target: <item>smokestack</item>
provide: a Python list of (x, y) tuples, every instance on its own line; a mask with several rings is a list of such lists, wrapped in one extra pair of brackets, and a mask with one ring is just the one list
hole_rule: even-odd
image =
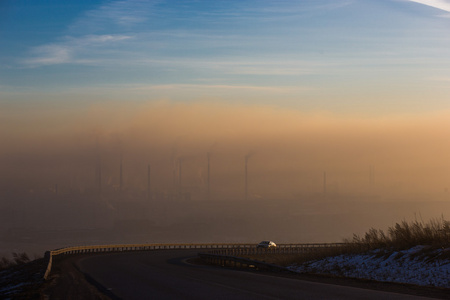
[(369, 168), (369, 193), (370, 195), (374, 195), (375, 190), (374, 185), (374, 169), (373, 165), (370, 165)]
[(181, 198), (182, 190), (182, 159), (180, 156), (179, 161), (179, 184), (178, 182), (179, 188), (179, 195)]
[(246, 155), (245, 158), (245, 199), (247, 202), (248, 198), (248, 163), (249, 155)]
[(371, 164), (369, 167), (369, 181), (370, 187), (372, 187), (374, 183), (374, 168)]
[(207, 155), (207, 200), (210, 200), (210, 152), (208, 152)]
[(119, 178), (119, 189), (120, 193), (122, 193), (123, 187), (123, 157), (121, 153), (120, 158), (120, 169), (119, 173), (120, 171)]
[(147, 175), (147, 195), (149, 200), (151, 200), (152, 196), (151, 198), (151, 184), (150, 177), (151, 171), (150, 164), (148, 164)]
[(98, 167), (98, 180), (97, 185), (98, 183), (98, 191), (100, 198), (102, 195), (102, 176), (101, 161), (99, 156)]
[(253, 151), (249, 153), (245, 156), (245, 200), (249, 199), (248, 198), (248, 161), (250, 157), (254, 155), (254, 153)]
[(101, 183), (102, 179), (101, 168), (101, 157), (99, 147), (99, 139), (97, 135), (96, 138), (96, 147), (97, 157), (96, 176), (96, 182), (98, 194), (101, 199), (102, 193), (102, 188)]

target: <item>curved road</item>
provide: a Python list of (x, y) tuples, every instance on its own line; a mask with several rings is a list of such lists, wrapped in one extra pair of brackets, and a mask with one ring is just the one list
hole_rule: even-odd
[(186, 263), (184, 259), (197, 256), (198, 250), (155, 250), (157, 251), (98, 255), (84, 258), (77, 263), (81, 271), (87, 274), (99, 284), (111, 292), (119, 299), (236, 299), (355, 299), (381, 299), (385, 300), (416, 299), (430, 299), (427, 298), (342, 286), (311, 282), (288, 278), (271, 276), (255, 273), (207, 266), (193, 265)]

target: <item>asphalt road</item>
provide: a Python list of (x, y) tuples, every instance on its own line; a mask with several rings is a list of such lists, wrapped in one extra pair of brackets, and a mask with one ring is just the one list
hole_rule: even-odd
[(385, 300), (416, 299), (431, 299), (429, 298), (363, 289), (359, 288), (326, 284), (281, 277), (266, 275), (254, 272), (250, 272), (190, 264), (185, 262), (185, 258), (196, 257), (198, 250), (157, 250), (159, 251), (131, 253), (108, 254), (83, 258), (77, 263), (81, 271), (87, 274), (99, 284), (112, 293), (120, 299), (218, 299), (315, 299), (381, 299)]

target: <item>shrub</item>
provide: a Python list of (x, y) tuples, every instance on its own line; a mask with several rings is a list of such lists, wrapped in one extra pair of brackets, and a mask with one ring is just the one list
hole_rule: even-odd
[(15, 264), (12, 261), (5, 257), (2, 257), (0, 260), (0, 270), (6, 269), (10, 267)]
[(30, 262), (29, 256), (24, 252), (23, 253), (19, 253), (13, 252), (12, 254), (13, 260), (11, 260), (5, 257), (2, 257), (0, 260), (0, 270), (6, 269), (16, 265), (24, 264)]
[(416, 220), (409, 223), (403, 220), (401, 223), (397, 223), (393, 226), (388, 228), (388, 233), (387, 235), (381, 230), (371, 228), (363, 237), (356, 235), (353, 236), (353, 240), (347, 242), (358, 246), (364, 250), (370, 250), (380, 248), (392, 248), (400, 250), (410, 248), (419, 245), (428, 245), (434, 248), (446, 248), (450, 246), (450, 222), (445, 220), (441, 217), (440, 219), (433, 219), (426, 223)]
[(30, 260), (28, 256), (25, 252), (21, 253), (17, 253), (13, 252), (13, 254), (12, 252), (13, 258), (16, 264), (23, 264), (29, 262)]

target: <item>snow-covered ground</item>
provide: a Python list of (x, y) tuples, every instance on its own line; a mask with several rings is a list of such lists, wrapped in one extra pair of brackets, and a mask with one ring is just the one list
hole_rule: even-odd
[(45, 259), (38, 259), (27, 263), (16, 265), (4, 270), (0, 270), (0, 299), (29, 299), (31, 298), (35, 299), (35, 293), (43, 281), (43, 276), (47, 265)]
[(380, 281), (415, 284), (417, 285), (450, 288), (450, 258), (442, 259), (443, 254), (450, 252), (450, 248), (445, 249), (429, 250), (424, 246), (417, 246), (408, 250), (400, 251), (392, 251), (388, 253), (382, 250), (377, 250), (371, 251), (365, 254), (343, 255), (308, 262), (301, 265), (293, 265), (288, 268), (292, 270), (301, 273), (329, 274), (346, 277), (370, 279)]

